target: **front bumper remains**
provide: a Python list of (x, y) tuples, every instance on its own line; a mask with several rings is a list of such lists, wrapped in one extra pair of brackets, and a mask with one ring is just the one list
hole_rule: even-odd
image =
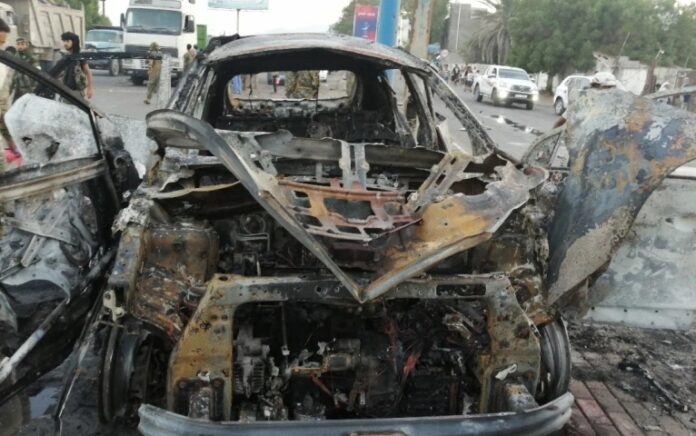
[(521, 412), (490, 413), (486, 414), (462, 416), (421, 417), (314, 421), (279, 421), (250, 423), (228, 422), (215, 422), (193, 419), (150, 405), (144, 405), (139, 408), (140, 421), (138, 429), (144, 435), (162, 436), (175, 435), (251, 435), (281, 436), (328, 435), (425, 435), (436, 436), (473, 434), (480, 435), (546, 435), (560, 430), (569, 420), (574, 399), (571, 393), (567, 393), (540, 407)]

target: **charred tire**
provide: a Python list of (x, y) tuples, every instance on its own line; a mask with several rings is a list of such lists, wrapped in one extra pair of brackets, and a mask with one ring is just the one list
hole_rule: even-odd
[(539, 331), (541, 335), (541, 376), (536, 398), (539, 403), (545, 403), (553, 400), (568, 392), (571, 376), (571, 350), (570, 343), (565, 323), (561, 318), (551, 323), (540, 327)]
[(131, 82), (136, 86), (141, 86), (144, 84), (145, 80), (144, 78), (136, 77), (132, 76), (131, 78)]
[(565, 110), (564, 104), (562, 99), (558, 97), (554, 103), (554, 110), (556, 114), (557, 115), (561, 115)]
[(483, 97), (480, 92), (480, 89), (478, 85), (477, 84), (474, 90), (474, 95), (475, 99), (477, 102), (481, 102), (483, 98)]
[(532, 110), (534, 107), (534, 103), (532, 102), (527, 102), (526, 105), (526, 109), (528, 110)]
[(99, 377), (99, 400), (98, 405), (100, 420), (105, 423), (120, 421), (131, 426), (136, 425), (138, 420), (137, 411), (140, 405), (146, 402), (156, 402), (159, 393), (153, 393), (151, 387), (156, 385), (155, 380), (164, 387), (164, 381), (157, 379), (157, 344), (154, 336), (144, 332), (133, 334), (126, 332), (126, 328), (122, 326), (109, 326), (106, 330)]

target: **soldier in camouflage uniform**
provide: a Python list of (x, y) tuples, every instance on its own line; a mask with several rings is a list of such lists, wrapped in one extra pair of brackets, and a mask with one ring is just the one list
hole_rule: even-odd
[[(25, 94), (33, 92), (36, 84), (32, 79), (22, 74), (17, 73), (14, 77), (12, 86), (14, 93), (14, 97), (13, 101), (16, 101)], [(31, 51), (29, 42), (24, 38), (19, 37), (16, 41), (17, 45), (17, 55), (24, 61), (30, 64), (36, 68), (39, 68), (39, 63)]]
[(320, 82), (318, 71), (299, 71), (295, 72), (288, 72), (286, 83), (286, 97), (290, 98), (309, 99), (314, 99), (318, 98)]
[[(159, 59), (155, 58), (148, 61), (149, 66), (148, 69), (148, 80), (147, 95), (144, 103), (149, 105), (153, 94), (156, 93), (159, 86), (161, 67), (162, 62), (160, 57)], [(150, 56), (156, 56), (160, 55), (160, 46), (155, 42), (150, 43)]]

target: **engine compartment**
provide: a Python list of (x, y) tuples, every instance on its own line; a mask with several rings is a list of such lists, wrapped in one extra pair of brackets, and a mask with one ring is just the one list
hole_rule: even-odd
[(240, 307), (235, 317), (234, 418), (242, 422), (272, 419), (312, 420), (410, 416), (437, 416), (467, 414), (477, 409), (480, 387), (474, 374), (475, 356), (488, 345), (482, 312), (476, 303), (405, 300), (363, 307), (346, 307), (296, 302), (276, 304), (248, 304)]

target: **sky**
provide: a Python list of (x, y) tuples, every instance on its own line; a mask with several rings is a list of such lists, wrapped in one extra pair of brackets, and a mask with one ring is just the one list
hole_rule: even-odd
[[(337, 21), (343, 8), (348, 4), (349, 0), (269, 0), (269, 11), (242, 11), (240, 19), (241, 34), (251, 34), (297, 32), (323, 32), (328, 31), (330, 25)], [(198, 19), (198, 24), (208, 24), (208, 35), (236, 34), (236, 11), (209, 9), (205, 20)], [(114, 25), (118, 25), (120, 14), (126, 11), (129, 0), (106, 0), (106, 13)], [(479, 0), (457, 0), (463, 3), (481, 4)], [(694, 3), (696, 0), (677, 0), (683, 4)]]
[[(269, 11), (242, 11), (240, 18), (240, 27), (242, 35), (269, 33), (300, 32), (323, 32), (328, 31), (330, 25), (337, 21), (343, 8), (347, 5), (349, 0), (269, 0)], [(236, 34), (236, 11), (209, 9), (205, 20), (198, 19), (197, 24), (208, 24), (208, 35)], [(114, 25), (118, 25), (120, 14), (125, 12), (128, 6), (129, 0), (106, 0), (106, 14)]]

